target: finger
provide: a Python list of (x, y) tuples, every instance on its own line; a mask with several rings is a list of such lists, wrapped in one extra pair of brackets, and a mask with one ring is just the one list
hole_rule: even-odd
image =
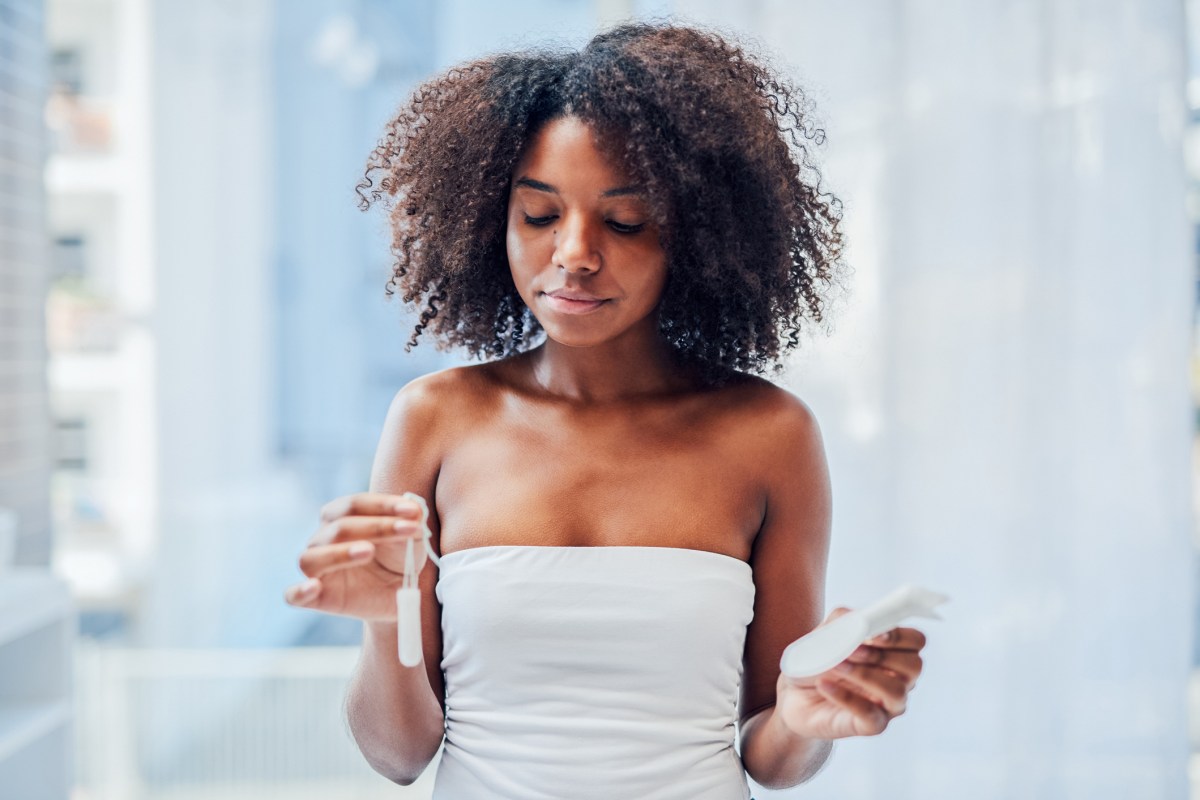
[(822, 624), (827, 623), (844, 615), (850, 613), (852, 609), (840, 606), (833, 609), (827, 616)]
[(321, 526), (309, 541), (309, 546), (316, 546), (370, 539), (375, 541), (402, 540), (423, 534), (424, 529), (419, 520), (393, 517), (367, 516), (349, 516), (336, 519)]
[(320, 597), (321, 583), (318, 579), (310, 579), (300, 584), (291, 586), (285, 590), (284, 599), (288, 604), (302, 607), (310, 605)]
[(861, 645), (847, 657), (847, 660), (857, 663), (881, 668), (893, 673), (900, 677), (910, 689), (923, 669), (923, 660), (917, 652), (905, 650), (895, 650), (865, 645)]
[(320, 522), (329, 522), (348, 516), (398, 516), (410, 519), (419, 519), (422, 513), (419, 505), (414, 501), (399, 495), (367, 492), (348, 495), (331, 500), (320, 509)]
[(890, 720), (885, 710), (842, 683), (829, 678), (821, 678), (816, 685), (819, 692), (833, 703), (849, 711), (857, 719), (856, 732), (862, 735), (877, 735), (885, 730)]
[(890, 715), (896, 716), (905, 712), (908, 687), (907, 681), (896, 674), (882, 668), (844, 661), (832, 670), (843, 682), (851, 684), (858, 692), (886, 710)]
[(926, 637), (922, 632), (914, 628), (895, 628), (884, 633), (867, 640), (866, 644), (873, 646), (893, 649), (917, 651), (923, 649), (926, 644)]
[(348, 545), (344, 544), (312, 547), (303, 552), (300, 557), (300, 569), (309, 578), (318, 578), (331, 571), (369, 563), (374, 558), (375, 544), (369, 541), (356, 541)]

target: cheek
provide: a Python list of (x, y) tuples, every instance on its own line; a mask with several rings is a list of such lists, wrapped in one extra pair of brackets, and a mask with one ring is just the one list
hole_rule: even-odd
[(643, 275), (642, 285), (644, 294), (653, 299), (654, 304), (660, 300), (667, 282), (667, 269), (664, 256), (660, 251), (647, 253), (645, 257), (653, 264), (652, 268), (647, 270)]
[(511, 268), (515, 269), (521, 255), (519, 244), (516, 240), (514, 235), (510, 229), (506, 236), (506, 255)]
[(522, 276), (527, 273), (528, 255), (520, 237), (511, 232), (506, 235), (506, 252), (511, 274), (518, 290), (523, 292), (523, 281)]
[(539, 256), (537, 244), (522, 234), (510, 224), (506, 237), (506, 249), (509, 262), (511, 267), (514, 271), (536, 269)]
[(540, 270), (535, 244), (510, 229), (506, 236), (506, 252), (511, 280), (518, 294), (527, 306), (532, 304), (536, 290), (533, 283)]

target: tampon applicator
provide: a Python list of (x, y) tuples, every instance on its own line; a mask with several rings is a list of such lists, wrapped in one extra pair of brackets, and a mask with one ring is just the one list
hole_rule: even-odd
[(430, 541), (432, 535), (428, 525), (429, 511), (425, 499), (411, 492), (407, 492), (402, 496), (416, 503), (420, 507), (421, 543), (418, 549), (411, 537), (406, 543), (404, 568), (401, 586), (396, 593), (398, 636), (398, 653), (401, 664), (407, 667), (414, 667), (421, 663), (423, 656), (420, 603), (420, 591), (418, 585), (418, 577), (428, 557), (436, 566), (441, 562), (432, 549)]
[(899, 588), (879, 601), (862, 609), (851, 611), (818, 627), (790, 644), (783, 652), (780, 664), (782, 672), (792, 678), (803, 678), (818, 675), (842, 662), (860, 645), (870, 638), (891, 630), (910, 617), (942, 619), (933, 609), (950, 599), (946, 596), (923, 588), (907, 585)]

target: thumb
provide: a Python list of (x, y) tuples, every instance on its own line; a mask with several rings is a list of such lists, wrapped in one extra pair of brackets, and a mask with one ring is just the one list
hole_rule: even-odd
[(822, 623), (825, 624), (849, 613), (854, 609), (840, 606), (833, 609), (828, 615)]

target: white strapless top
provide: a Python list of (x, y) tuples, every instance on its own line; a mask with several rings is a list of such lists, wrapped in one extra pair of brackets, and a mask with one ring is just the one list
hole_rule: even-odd
[(655, 547), (486, 546), (443, 555), (436, 592), (442, 607), (443, 659), (446, 687), (446, 739), (433, 790), (435, 800), (547, 800), (624, 799), (746, 800), (749, 796), (744, 770), (733, 745), (745, 631), (753, 615), (754, 587), (750, 565), (730, 556), (698, 550)]

